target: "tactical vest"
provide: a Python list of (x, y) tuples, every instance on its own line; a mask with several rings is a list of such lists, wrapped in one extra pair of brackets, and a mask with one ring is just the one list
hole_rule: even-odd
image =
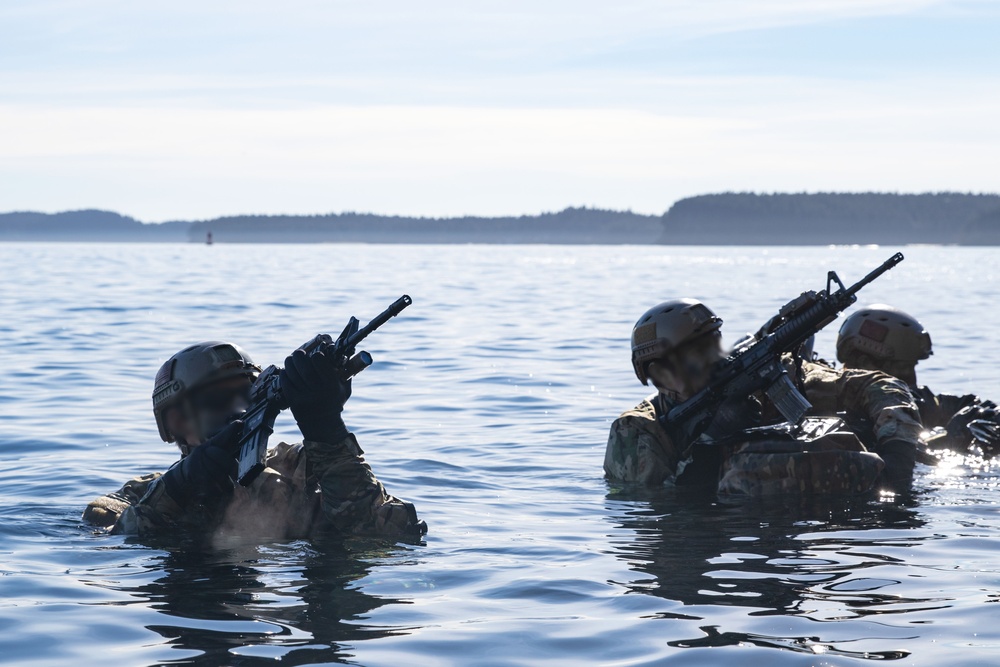
[(839, 418), (811, 417), (796, 425), (786, 423), (748, 429), (710, 444), (700, 444), (692, 448), (692, 456), (678, 467), (678, 484), (703, 481), (712, 470), (717, 471), (718, 493), (722, 495), (759, 496), (796, 493), (837, 494), (862, 494), (872, 489), (885, 463), (875, 454), (867, 451), (854, 433), (850, 432)]

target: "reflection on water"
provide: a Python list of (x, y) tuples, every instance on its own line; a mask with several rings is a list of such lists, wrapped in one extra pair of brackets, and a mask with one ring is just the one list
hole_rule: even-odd
[[(413, 665), (767, 665), (841, 665), (906, 656), (895, 664), (989, 665), (997, 662), (1000, 632), (994, 617), (1000, 595), (998, 462), (948, 461), (934, 470), (918, 465), (915, 497), (845, 503), (738, 505), (672, 491), (609, 493), (601, 469), (609, 422), (644, 396), (629, 363), (629, 333), (637, 315), (659, 300), (684, 296), (700, 297), (723, 318), (727, 342), (751, 330), (801, 290), (823, 285), (828, 268), (856, 280), (892, 251), (878, 248), (733, 248), (477, 246), (272, 246), (0, 244), (7, 289), (0, 288), (0, 662), (38, 667), (174, 664), (237, 665), (351, 663), (367, 667)], [(413, 502), (432, 528), (421, 546), (400, 546), (323, 540), (219, 549), (139, 542), (94, 533), (78, 521), (85, 503), (136, 475), (166, 468), (176, 459), (176, 448), (160, 442), (150, 410), (151, 379), (166, 356), (198, 339), (233, 339), (264, 363), (280, 362), (292, 347), (322, 331), (339, 331), (350, 314), (365, 319), (405, 291), (415, 304), (370, 342), (376, 364), (357, 379), (345, 416), (389, 491)], [(865, 290), (861, 301), (888, 302), (919, 316), (935, 337), (935, 355), (921, 363), (921, 380), (937, 391), (1000, 397), (993, 332), (1000, 327), (996, 305), (995, 248), (911, 248), (904, 263)], [(832, 354), (836, 325), (817, 336), (817, 351)], [(299, 435), (288, 417), (273, 438), (294, 442)]]
[[(909, 596), (901, 592), (904, 560), (887, 555), (890, 550), (914, 550), (935, 537), (913, 531), (925, 525), (916, 512), (917, 499), (895, 497), (890, 503), (878, 499), (790, 498), (723, 503), (711, 494), (684, 489), (630, 489), (610, 492), (606, 505), (610, 522), (634, 537), (623, 541), (618, 530), (611, 551), (640, 576), (624, 584), (631, 592), (662, 597), (684, 604), (684, 611), (661, 614), (664, 619), (706, 621), (698, 627), (703, 635), (668, 641), (670, 647), (695, 648), (750, 645), (802, 653), (836, 655), (873, 659), (900, 659), (910, 654), (904, 650), (851, 650), (850, 644), (879, 637), (843, 636), (843, 622), (868, 617), (949, 608), (951, 599)], [(829, 624), (826, 631), (831, 635), (777, 636), (730, 630), (716, 623), (718, 607), (748, 607), (748, 617), (795, 616)]]
[(838, 647), (851, 643), (851, 640), (842, 640), (837, 642), (837, 647), (825, 642), (818, 637), (774, 637), (750, 633), (720, 632), (716, 626), (702, 626), (705, 637), (689, 640), (677, 640), (668, 642), (668, 646), (683, 648), (700, 648), (734, 646), (751, 646), (778, 649), (814, 655), (835, 656), (879, 660), (891, 660), (905, 658), (910, 655), (907, 651), (853, 651)]
[(144, 627), (163, 637), (176, 656), (164, 661), (173, 664), (226, 665), (343, 663), (351, 661), (351, 654), (343, 649), (343, 643), (406, 633), (400, 627), (389, 629), (365, 624), (366, 615), (385, 604), (401, 604), (406, 601), (367, 595), (356, 582), (369, 574), (373, 562), (389, 557), (401, 549), (363, 541), (322, 538), (307, 542), (298, 542), (282, 545), (235, 545), (230, 549), (207, 550), (192, 542), (160, 546), (165, 550), (149, 562), (148, 567), (160, 575), (153, 581), (132, 587), (106, 582), (92, 583), (128, 594), (135, 604), (147, 605), (162, 615)]

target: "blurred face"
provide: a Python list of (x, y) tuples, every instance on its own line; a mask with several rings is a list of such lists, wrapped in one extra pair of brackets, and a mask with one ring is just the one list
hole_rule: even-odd
[(188, 399), (186, 409), (179, 407), (171, 411), (167, 417), (170, 430), (181, 438), (188, 446), (196, 446), (201, 444), (225, 425), (233, 417), (245, 411), (249, 406), (249, 392), (253, 382), (247, 375), (227, 379), (208, 385), (193, 392)]
[(890, 360), (876, 360), (867, 355), (855, 355), (844, 363), (845, 368), (880, 371), (897, 378), (912, 387), (917, 387), (916, 368), (917, 362)]
[(648, 374), (654, 385), (662, 391), (679, 395), (682, 400), (689, 398), (707, 385), (711, 378), (713, 367), (725, 356), (721, 346), (721, 337), (717, 332), (699, 338), (675, 349), (664, 359), (651, 362), (648, 367)]
[(882, 371), (899, 379), (911, 386), (915, 387), (917, 383), (916, 376), (916, 362), (897, 361), (891, 360), (882, 364)]

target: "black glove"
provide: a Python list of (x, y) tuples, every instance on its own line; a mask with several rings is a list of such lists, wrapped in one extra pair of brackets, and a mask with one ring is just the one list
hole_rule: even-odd
[(882, 478), (893, 491), (902, 491), (908, 488), (912, 482), (913, 471), (916, 459), (917, 449), (915, 442), (898, 439), (893, 439), (876, 445), (874, 450), (884, 462), (885, 466), (882, 472)]
[(959, 443), (964, 447), (974, 444), (980, 445), (987, 454), (995, 453), (1000, 447), (1000, 409), (991, 401), (977, 402), (958, 411), (947, 424), (946, 431), (950, 440)]
[(237, 466), (236, 458), (243, 421), (237, 420), (228, 424), (220, 431), (206, 442), (193, 448), (192, 452), (164, 473), (163, 480), (169, 494), (179, 505), (186, 506), (194, 502), (200, 504), (213, 504), (229, 496), (234, 488), (233, 478), (236, 474)]
[(721, 439), (760, 425), (762, 420), (763, 406), (756, 397), (734, 395), (725, 399), (716, 409), (715, 414), (704, 433), (714, 439)]
[(345, 378), (335, 359), (321, 352), (308, 356), (301, 348), (286, 358), (280, 377), (282, 391), (305, 439), (322, 442), (335, 443), (347, 438), (348, 432), (341, 416), (344, 406), (352, 391), (350, 378)]

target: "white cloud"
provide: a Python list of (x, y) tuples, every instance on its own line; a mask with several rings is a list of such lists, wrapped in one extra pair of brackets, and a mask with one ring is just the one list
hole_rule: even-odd
[[(353, 209), (405, 214), (520, 213), (583, 203), (661, 213), (678, 197), (718, 190), (925, 189), (997, 190), (1000, 97), (988, 64), (929, 73), (914, 68), (861, 81), (835, 77), (842, 53), (815, 53), (825, 75), (779, 76), (761, 59), (755, 75), (735, 76), (716, 63), (695, 77), (703, 62), (682, 62), (683, 48), (652, 64), (645, 61), (649, 44), (680, 42), (715, 33), (830, 22), (870, 16), (989, 15), (988, 5), (920, 0), (764, 0), (759, 2), (674, 0), (457, 2), (367, 4), (310, 1), (193, 3), (37, 2), (0, 6), (0, 198), (4, 209), (113, 208), (150, 220), (244, 212), (317, 212)], [(907, 39), (919, 45), (924, 22)], [(740, 56), (736, 49), (720, 61), (729, 64)]]
[[(708, 34), (817, 23), (875, 16), (894, 16), (957, 6), (945, 0), (664, 0), (487, 0), (442, 0), (420, 3), (398, 0), (370, 3), (291, 0), (284, 2), (194, 2), (190, 1), (130, 3), (108, 0), (86, 3), (33, 1), (0, 5), (0, 54), (7, 48), (20, 66), (45, 70), (47, 59), (74, 69), (89, 62), (108, 62), (100, 56), (119, 54), (137, 65), (239, 69), (239, 61), (289, 72), (298, 67), (362, 67), (447, 62), (448, 57), (498, 63), (502, 67), (529, 59), (556, 59), (617, 50), (635, 40), (651, 38), (665, 40), (688, 39)], [(17, 57), (26, 47), (41, 57), (21, 62)], [(957, 4), (966, 11), (988, 11), (965, 2)]]
[(664, 83), (660, 95), (670, 98), (670, 86), (711, 90), (710, 99), (677, 105), (672, 114), (633, 109), (483, 108), (407, 106), (319, 106), (303, 109), (245, 109), (134, 107), (39, 108), (0, 106), (0, 194), (8, 207), (53, 210), (89, 205), (114, 208), (147, 220), (211, 216), (241, 212), (319, 212), (353, 210), (432, 215), (519, 213), (587, 204), (661, 213), (678, 197), (718, 190), (996, 190), (995, 174), (1000, 172), (1000, 94), (988, 95), (955, 81), (923, 87), (905, 83), (889, 89), (873, 84), (844, 84), (834, 89), (824, 82), (761, 79), (743, 82), (700, 80)]

